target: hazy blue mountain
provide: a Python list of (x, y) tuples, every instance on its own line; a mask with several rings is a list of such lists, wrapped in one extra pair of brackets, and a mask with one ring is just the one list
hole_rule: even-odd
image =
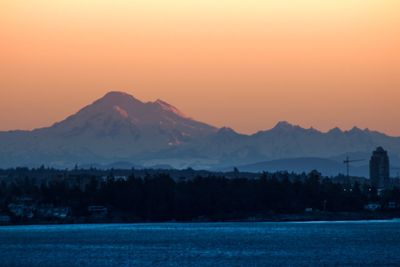
[[(218, 160), (221, 167), (250, 165), (253, 163), (277, 160), (283, 160), (297, 158), (304, 158), (326, 160), (336, 164), (335, 168), (339, 171), (343, 171), (343, 160), (348, 156), (354, 159), (360, 159), (364, 160), (362, 164), (367, 165), (372, 151), (378, 146), (382, 146), (389, 150), (392, 163), (399, 166), (400, 138), (396, 137), (392, 137), (376, 132), (368, 130), (362, 130), (356, 127), (348, 131), (343, 131), (338, 128), (333, 129), (326, 133), (318, 131), (312, 128), (306, 129), (299, 126), (292, 125), (287, 122), (279, 122), (276, 126), (269, 130), (261, 131), (252, 135), (245, 135), (239, 134), (230, 129), (224, 128), (205, 139), (202, 144), (197, 146), (197, 150), (203, 155), (207, 155)], [(322, 161), (314, 161), (315, 169), (325, 167), (317, 164)], [(366, 174), (369, 171), (361, 170), (357, 172)]]
[[(356, 128), (346, 131), (336, 128), (325, 133), (312, 128), (307, 129), (285, 122), (279, 122), (274, 128), (249, 135), (241, 134), (230, 128), (218, 128), (189, 118), (172, 105), (160, 100), (145, 103), (123, 92), (111, 92), (62, 121), (51, 126), (30, 131), (16, 131), (0, 132), (0, 167), (27, 166), (38, 166), (42, 164), (58, 167), (72, 167), (76, 164), (83, 166), (91, 165), (110, 166), (117, 162), (125, 166), (170, 166), (176, 168), (221, 168), (229, 166), (244, 166), (258, 170), (264, 168), (262, 164), (251, 165), (257, 162), (266, 162), (283, 169), (286, 163), (288, 169), (307, 170), (315, 165), (314, 169), (322, 168), (343, 171), (342, 161), (348, 155), (352, 158), (366, 159), (363, 165), (367, 165), (371, 152), (378, 146), (382, 146), (389, 151), (393, 165), (400, 166), (400, 138), (388, 136), (378, 132)], [(293, 158), (301, 158), (309, 160), (293, 162)]]
[[(296, 173), (309, 172), (316, 169), (320, 172), (325, 175), (331, 176), (335, 176), (339, 174), (346, 174), (346, 167), (342, 162), (329, 159), (319, 158), (292, 158), (288, 159), (282, 159), (260, 162), (248, 165), (238, 166), (237, 167), (240, 171), (251, 172), (261, 172), (265, 171), (270, 172), (285, 171), (292, 172)], [(368, 176), (369, 169), (365, 161), (363, 166), (359, 164), (351, 166), (350, 171), (350, 175), (361, 176)]]

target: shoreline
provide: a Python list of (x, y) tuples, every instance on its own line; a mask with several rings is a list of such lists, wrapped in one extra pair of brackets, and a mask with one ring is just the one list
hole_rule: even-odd
[(313, 212), (315, 213), (292, 214), (278, 214), (262, 217), (252, 217), (240, 219), (209, 219), (205, 218), (192, 220), (164, 220), (156, 221), (128, 219), (107, 218), (107, 219), (75, 218), (71, 218), (67, 220), (49, 221), (43, 220), (19, 222), (4, 224), (0, 224), (0, 227), (13, 226), (25, 226), (56, 225), (79, 225), (102, 224), (146, 224), (169, 223), (185, 224), (206, 223), (257, 223), (268, 222), (272, 223), (287, 222), (301, 223), (304, 222), (350, 222), (373, 221), (383, 221), (400, 219), (400, 212), (338, 212)]

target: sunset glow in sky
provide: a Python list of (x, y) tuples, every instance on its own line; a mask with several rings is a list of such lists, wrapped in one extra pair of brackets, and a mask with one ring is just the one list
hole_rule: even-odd
[(250, 133), (272, 127), (277, 121), (284, 120), (304, 126), (327, 130), (336, 126), (346, 129), (356, 126), (373, 129), (400, 136), (400, 1), (396, 0), (219, 0), (141, 0), (0, 0), (0, 130), (38, 128), (59, 121), (112, 90), (125, 91), (144, 101), (153, 101), (159, 98), (174, 105), (193, 118), (218, 126), (229, 126), (241, 132)]

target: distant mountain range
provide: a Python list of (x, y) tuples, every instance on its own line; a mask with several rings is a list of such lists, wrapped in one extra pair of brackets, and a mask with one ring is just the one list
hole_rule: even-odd
[(229, 128), (219, 128), (189, 118), (172, 105), (160, 100), (144, 103), (128, 94), (120, 92), (111, 92), (64, 120), (46, 128), (42, 128), (31, 131), (16, 131), (0, 132), (0, 167), (33, 166), (45, 165), (66, 168), (70, 168), (76, 164), (83, 166), (154, 167), (220, 169), (220, 170), (237, 166), (241, 169), (255, 171), (290, 170), (298, 172), (316, 168), (329, 175), (344, 171), (343, 160), (347, 155), (366, 160), (354, 168), (354, 174), (366, 175), (368, 160), (373, 149), (381, 145), (390, 152), (392, 165), (400, 165), (400, 138), (388, 136), (384, 134), (366, 129), (362, 130), (356, 127), (349, 131), (345, 131), (335, 128), (326, 133), (313, 129), (307, 129), (284, 122), (280, 122), (272, 129), (258, 132), (252, 135), (240, 134)]
[[(331, 160), (333, 159), (317, 158), (308, 157), (306, 158), (296, 158), (282, 159), (260, 162), (241, 166), (237, 167), (242, 171), (247, 172), (259, 172), (265, 170), (272, 172), (286, 171), (290, 172), (299, 173), (303, 172), (308, 173), (316, 169), (317, 169), (325, 175), (330, 176), (335, 176), (340, 173), (345, 174), (345, 166), (341, 161)], [(359, 164), (351, 166), (351, 170), (350, 174), (354, 176), (368, 177), (368, 172), (369, 168), (367, 164), (366, 166), (367, 161), (365, 161), (364, 164)]]

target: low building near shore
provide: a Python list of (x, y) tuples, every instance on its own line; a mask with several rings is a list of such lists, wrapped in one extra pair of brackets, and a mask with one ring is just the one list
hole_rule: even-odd
[(32, 219), (34, 216), (34, 207), (30, 205), (16, 203), (12, 203), (8, 205), (8, 210), (16, 217), (28, 219)]
[(68, 207), (55, 207), (52, 205), (40, 205), (36, 210), (36, 217), (48, 219), (65, 219), (69, 216), (70, 212), (70, 208)]
[(382, 205), (378, 203), (370, 203), (364, 206), (364, 210), (369, 211), (377, 211), (382, 209)]

